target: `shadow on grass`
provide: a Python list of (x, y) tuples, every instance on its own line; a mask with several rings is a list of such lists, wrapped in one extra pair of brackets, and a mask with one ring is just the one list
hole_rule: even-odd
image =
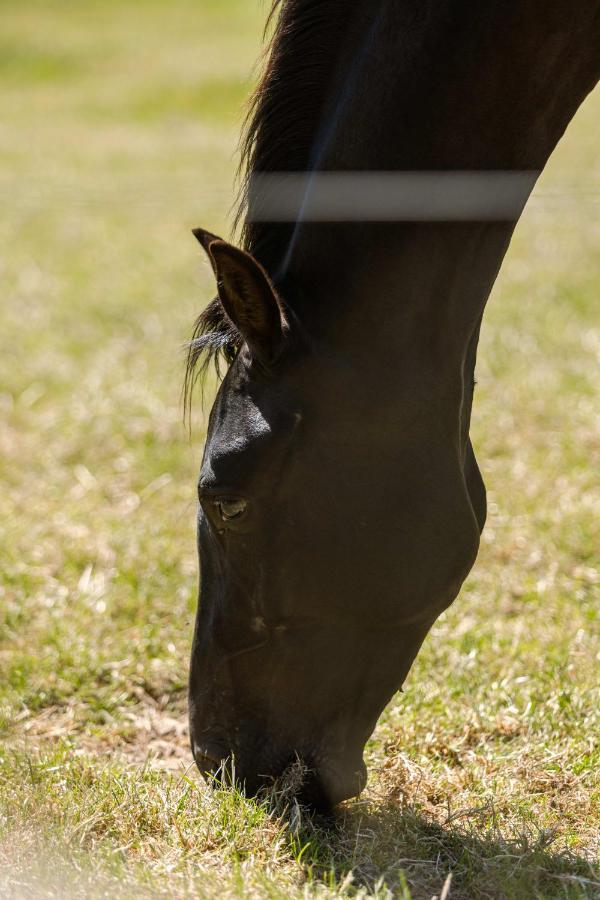
[(538, 898), (596, 898), (600, 896), (599, 873), (589, 860), (566, 849), (552, 849), (556, 834), (532, 826), (508, 837), (489, 824), (490, 809), (486, 808), (487, 824), (482, 823), (482, 809), (461, 815), (461, 825), (452, 816), (447, 824), (440, 824), (413, 807), (397, 802), (384, 801), (376, 804), (356, 802), (331, 820), (312, 820), (292, 813), (288, 826), (296, 857), (303, 867), (309, 882), (352, 893), (366, 890), (376, 896), (424, 900), (445, 896), (454, 900), (534, 900)]

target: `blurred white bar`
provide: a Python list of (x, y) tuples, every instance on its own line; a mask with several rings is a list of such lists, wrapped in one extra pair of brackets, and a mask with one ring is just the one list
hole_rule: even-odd
[(259, 173), (252, 176), (249, 187), (249, 220), (256, 222), (349, 222), (513, 220), (519, 217), (539, 174), (534, 171), (395, 171), (384, 172)]
[[(147, 208), (174, 223), (189, 221), (193, 225), (200, 215), (218, 218), (230, 207), (235, 192), (228, 181), (205, 176), (199, 179), (197, 170), (183, 167), (166, 176), (162, 169), (152, 169), (142, 174), (97, 172), (86, 170), (68, 178), (53, 172), (13, 173), (0, 172), (0, 220), (7, 219), (20, 210), (25, 212), (38, 210), (50, 204), (64, 214), (88, 209), (102, 209), (108, 205), (125, 212), (138, 208)], [(600, 179), (595, 171), (576, 173), (566, 170), (554, 170), (541, 179), (527, 205), (527, 214), (542, 217), (550, 215), (597, 219), (600, 212)], [(512, 175), (530, 175), (535, 180), (536, 173), (502, 173), (502, 178)], [(461, 173), (451, 172), (452, 176), (467, 174), (471, 178), (480, 173)], [(306, 182), (307, 175), (295, 176)], [(425, 221), (421, 207), (421, 220)], [(307, 183), (302, 186), (303, 194)], [(419, 179), (423, 173), (416, 173)]]

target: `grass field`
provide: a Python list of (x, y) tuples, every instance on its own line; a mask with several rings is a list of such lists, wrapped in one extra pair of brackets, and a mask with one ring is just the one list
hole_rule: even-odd
[(182, 345), (213, 284), (188, 229), (196, 224), (227, 233), (241, 105), (250, 88), (265, 9), (253, 0), (140, 0), (136, 1), (0, 0), (0, 895), (4, 897), (394, 897), (428, 899), (450, 889), (451, 898), (588, 898), (600, 896), (598, 868), (600, 805), (599, 592), (600, 334), (597, 303), (600, 268), (600, 94), (590, 97), (551, 162), (518, 230), (490, 305), (480, 352), (473, 434), (490, 494), (490, 515), (478, 563), (455, 606), (441, 617), (400, 696), (392, 701), (368, 747), (370, 786), (360, 800), (346, 804), (334, 829), (226, 790), (207, 791), (192, 767), (186, 741), (186, 675), (196, 597), (195, 484), (205, 421), (197, 403), (191, 442), (181, 422)]

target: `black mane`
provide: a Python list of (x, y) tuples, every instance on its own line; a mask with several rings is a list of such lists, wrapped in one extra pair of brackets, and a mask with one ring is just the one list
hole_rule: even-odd
[[(293, 226), (253, 221), (249, 185), (253, 174), (268, 172), (302, 172), (310, 169), (314, 141), (322, 118), (336, 55), (334, 51), (344, 19), (343, 13), (348, 0), (274, 0), (265, 29), (266, 34), (279, 11), (272, 34), (264, 53), (264, 71), (250, 101), (241, 143), (241, 159), (239, 172), (241, 187), (235, 219), (236, 227), (240, 226), (242, 246), (254, 255), (271, 274), (275, 273), (285, 253)], [(234, 358), (242, 342), (240, 335), (226, 316), (216, 297), (205, 309), (197, 320), (188, 350), (184, 392), (188, 401), (196, 378), (212, 363), (224, 359), (227, 364)]]

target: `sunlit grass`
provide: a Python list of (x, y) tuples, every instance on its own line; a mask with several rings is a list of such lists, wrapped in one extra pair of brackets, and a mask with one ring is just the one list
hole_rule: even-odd
[(372, 782), (364, 798), (346, 806), (334, 828), (223, 788), (207, 792), (191, 767), (186, 735), (185, 688), (196, 592), (195, 483), (205, 419), (197, 402), (191, 443), (181, 422), (182, 345), (213, 285), (188, 228), (201, 224), (223, 234), (232, 197), (240, 107), (250, 84), (265, 10), (241, 0), (68, 4), (62, 0), (2, 1), (0, 55), (2, 126), (0, 130), (0, 473), (0, 892), (20, 896), (389, 896), (427, 898), (438, 895), (452, 872), (451, 898), (593, 897), (600, 889), (593, 867), (598, 851), (600, 732), (598, 596), (599, 592), (598, 274), (600, 261), (598, 95), (587, 103), (556, 154), (518, 230), (489, 308), (482, 339), (473, 432), (491, 500), (480, 559), (461, 596), (435, 627), (400, 697), (393, 699), (367, 749)]

